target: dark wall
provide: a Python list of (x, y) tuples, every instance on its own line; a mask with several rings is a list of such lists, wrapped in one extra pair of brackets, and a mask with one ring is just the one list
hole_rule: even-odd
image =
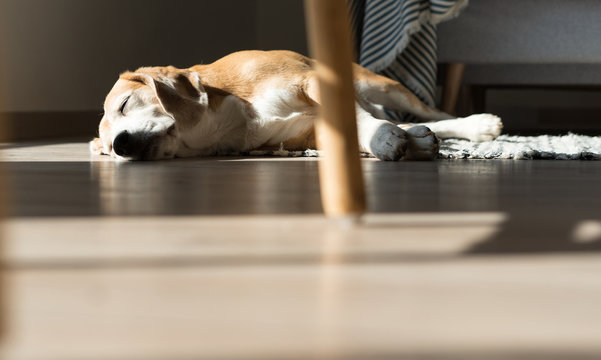
[(105, 96), (121, 71), (148, 65), (172, 65), (181, 67), (210, 62), (230, 52), (245, 49), (269, 49), (284, 48), (306, 53), (302, 0), (25, 0), (0, 0), (0, 81), (4, 95), (4, 112), (78, 111), (100, 110)]

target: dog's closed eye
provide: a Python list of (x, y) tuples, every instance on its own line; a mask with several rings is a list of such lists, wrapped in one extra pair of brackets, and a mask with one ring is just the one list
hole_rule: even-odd
[(120, 106), (119, 108), (119, 112), (123, 115), (125, 115), (125, 108), (127, 104), (129, 99), (130, 99), (129, 95), (123, 102)]

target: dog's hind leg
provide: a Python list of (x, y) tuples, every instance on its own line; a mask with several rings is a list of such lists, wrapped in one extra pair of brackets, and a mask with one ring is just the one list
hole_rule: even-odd
[[(407, 131), (415, 126), (424, 126), (430, 129), (440, 138), (461, 138), (473, 141), (487, 141), (492, 140), (499, 136), (502, 128), (501, 118), (491, 114), (477, 114), (462, 118), (454, 118), (450, 115), (428, 106), (421, 101), (400, 83), (374, 73), (357, 65), (354, 67), (355, 73), (355, 85), (358, 98), (364, 102), (371, 104), (373, 109), (381, 106), (387, 109), (411, 113), (419, 118), (429, 122), (417, 124), (399, 125)], [(423, 133), (423, 130), (413, 130), (417, 133)]]
[(410, 113), (425, 121), (440, 120), (453, 118), (452, 116), (429, 106), (425, 104), (410, 91), (401, 84), (391, 79), (376, 74), (357, 65), (354, 66), (356, 92), (359, 99), (367, 102), (376, 106), (381, 106), (386, 109)]
[[(381, 160), (395, 161), (403, 158), (407, 149), (408, 143), (407, 132), (395, 124), (387, 120), (379, 119), (374, 116), (369, 109), (364, 108), (365, 102), (360, 100), (355, 104), (356, 110), (356, 120), (359, 146), (361, 151), (370, 153)], [(320, 102), (319, 86), (318, 88), (315, 78), (311, 78), (306, 84), (305, 93), (310, 103), (318, 106)], [(324, 140), (318, 138), (316, 143), (319, 143)], [(315, 134), (319, 137), (321, 135)]]
[[(358, 132), (358, 139), (361, 151), (370, 153), (381, 160), (385, 160), (394, 161), (402, 159), (411, 160), (425, 160), (434, 159), (438, 153), (438, 141), (434, 133), (424, 126), (417, 126), (409, 127), (407, 131), (395, 124), (387, 120), (381, 119), (375, 114), (376, 110), (367, 100), (362, 99), (358, 99), (356, 106), (356, 116)], [(317, 106), (319, 102), (319, 96), (318, 89), (314, 82), (309, 82), (306, 92), (307, 97)]]

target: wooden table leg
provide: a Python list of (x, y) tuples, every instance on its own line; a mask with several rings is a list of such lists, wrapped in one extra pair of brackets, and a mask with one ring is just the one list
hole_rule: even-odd
[(315, 125), (317, 145), (323, 151), (325, 156), (319, 163), (322, 203), (326, 215), (337, 217), (359, 215), (365, 211), (365, 192), (359, 152), (355, 107), (355, 94), (352, 76), (352, 50), (346, 0), (305, 0), (307, 30), (311, 55), (317, 60), (316, 73), (318, 78), (321, 106), (319, 118)]
[[(6, 311), (6, 302), (7, 298), (6, 289), (6, 274), (4, 254), (4, 233), (3, 229), (0, 229), (0, 348), (5, 344), (6, 338), (6, 320), (7, 316)], [(4, 222), (5, 208), (5, 194), (7, 193), (5, 187), (5, 180), (4, 167), (0, 165), (0, 226), (2, 226)], [(4, 115), (3, 98), (1, 87), (0, 88), (0, 142), (6, 142), (10, 139), (7, 134), (7, 128), (6, 119)], [(2, 44), (0, 44), (0, 50), (4, 50)]]
[(461, 63), (451, 63), (447, 65), (445, 73), (441, 110), (449, 114), (455, 114), (457, 102), (465, 68), (465, 64)]

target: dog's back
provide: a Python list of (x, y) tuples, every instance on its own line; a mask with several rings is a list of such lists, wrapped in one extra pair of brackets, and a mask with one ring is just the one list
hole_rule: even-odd
[(210, 64), (193, 66), (191, 70), (199, 73), (203, 85), (223, 90), (247, 101), (251, 102), (269, 89), (282, 88), (289, 90), (295, 89), (299, 92), (309, 91), (309, 82), (313, 77), (313, 60), (295, 52), (282, 50), (272, 51), (252, 51), (242, 51), (230, 54)]

